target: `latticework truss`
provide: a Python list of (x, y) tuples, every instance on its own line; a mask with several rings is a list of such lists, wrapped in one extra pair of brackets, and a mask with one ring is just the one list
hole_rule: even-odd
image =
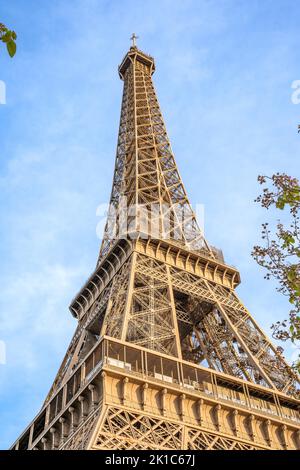
[[(132, 46), (119, 68), (120, 77), (124, 80), (124, 88), (119, 135), (110, 209), (96, 270), (71, 303), (70, 310), (79, 323), (64, 359), (40, 413), (12, 447), (16, 449), (182, 449), (211, 450), (300, 449), (300, 428), (298, 378), (252, 317), (238, 297), (235, 290), (240, 281), (238, 270), (224, 263), (221, 253), (209, 246), (198, 226), (177, 169), (151, 78), (154, 68), (154, 60)], [(139, 216), (144, 211), (148, 212), (146, 218)], [(128, 214), (124, 223), (124, 208)]]

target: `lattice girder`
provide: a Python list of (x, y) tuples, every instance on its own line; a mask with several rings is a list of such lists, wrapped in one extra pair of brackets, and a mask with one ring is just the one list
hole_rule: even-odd
[[(169, 265), (159, 259), (142, 254), (133, 249), (130, 255), (101, 294), (84, 318), (81, 331), (88, 330), (97, 336), (107, 335), (173, 356), (185, 359), (260, 385), (289, 394), (296, 394), (297, 377), (261, 330), (239, 299), (234, 290), (211, 281), (203, 277)], [(81, 360), (82, 355), (74, 353), (74, 345), (67, 356), (72, 356), (72, 362), (69, 371)], [(84, 334), (81, 339), (81, 343), (86, 341)], [(75, 337), (81, 337), (78, 332)]]
[[(152, 81), (153, 65), (153, 59), (142, 60), (145, 55), (133, 48), (128, 55), (127, 67), (122, 74), (124, 85), (116, 159), (110, 205), (111, 209), (105, 229), (99, 258), (99, 262), (106, 255), (116, 239), (121, 236), (126, 236), (128, 232), (118, 233), (119, 212), (121, 199), (127, 197), (126, 204), (128, 214), (138, 206), (148, 210), (148, 218), (151, 219), (150, 210), (150, 205), (158, 205), (158, 218), (151, 221), (157, 228), (157, 238), (176, 239), (181, 243), (193, 249), (203, 249), (213, 258), (213, 252), (205, 240), (190, 205), (176, 165)], [(139, 215), (132, 218), (128, 215), (129, 221), (139, 227)], [(116, 234), (112, 225), (113, 216), (116, 212)]]

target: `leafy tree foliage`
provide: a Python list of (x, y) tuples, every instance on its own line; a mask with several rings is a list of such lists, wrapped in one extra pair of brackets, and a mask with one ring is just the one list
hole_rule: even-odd
[[(274, 207), (280, 211), (284, 211), (288, 220), (285, 224), (278, 219), (275, 229), (271, 229), (268, 223), (262, 224), (262, 234), (263, 246), (254, 246), (252, 255), (259, 265), (263, 267), (267, 270), (266, 279), (275, 278), (278, 283), (277, 290), (287, 297), (292, 306), (287, 319), (279, 321), (272, 325), (273, 335), (275, 338), (284, 341), (290, 340), (295, 344), (300, 338), (300, 221), (299, 217), (300, 199), (300, 188), (298, 180), (287, 175), (278, 173), (270, 177), (266, 176), (259, 176), (258, 181), (264, 187), (262, 193), (256, 200), (263, 208), (267, 209)], [(300, 371), (300, 360), (298, 359), (294, 365), (297, 370)]]

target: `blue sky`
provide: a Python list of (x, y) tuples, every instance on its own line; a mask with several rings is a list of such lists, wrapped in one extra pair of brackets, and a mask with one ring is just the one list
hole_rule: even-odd
[[(95, 267), (100, 242), (96, 235), (96, 206), (108, 200), (111, 188), (122, 88), (116, 69), (128, 48), (130, 35), (134, 30), (140, 37), (138, 47), (156, 57), (154, 81), (180, 172), (193, 205), (201, 203), (205, 205), (205, 234), (210, 243), (223, 249), (226, 261), (240, 268), (242, 279), (239, 294), (253, 315), (270, 334), (270, 323), (285, 316), (290, 305), (275, 292), (274, 284), (263, 279), (264, 274), (250, 257), (251, 248), (259, 240), (260, 226), (267, 216), (253, 201), (258, 193), (257, 175), (283, 171), (299, 177), (299, 141), (300, 105), (291, 104), (292, 82), (300, 78), (300, 59), (299, 36), (300, 4), (291, 0), (150, 0), (0, 0), (0, 20), (18, 32), (18, 52), (13, 60), (0, 48), (0, 79), (7, 84), (6, 105), (0, 105), (0, 284), (0, 340), (6, 343), (7, 363), (0, 365), (0, 448), (7, 448), (39, 410), (55, 375), (75, 328), (75, 321), (68, 310), (69, 302)], [(288, 349), (287, 355), (290, 359), (294, 350)]]

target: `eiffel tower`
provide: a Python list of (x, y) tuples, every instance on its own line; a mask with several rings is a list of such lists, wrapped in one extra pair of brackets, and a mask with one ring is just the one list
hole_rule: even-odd
[(152, 80), (155, 69), (154, 59), (137, 48), (133, 34), (133, 43), (118, 69), (124, 87), (113, 183), (108, 216), (96, 269), (70, 304), (70, 311), (79, 323), (50, 391), (40, 412), (14, 444), (11, 449), (47, 450), (52, 449), (129, 449), (217, 450), (300, 449), (300, 425), (297, 377), (252, 317), (235, 292), (241, 280), (237, 269), (225, 263), (222, 252), (209, 245), (198, 225), (177, 169)]

